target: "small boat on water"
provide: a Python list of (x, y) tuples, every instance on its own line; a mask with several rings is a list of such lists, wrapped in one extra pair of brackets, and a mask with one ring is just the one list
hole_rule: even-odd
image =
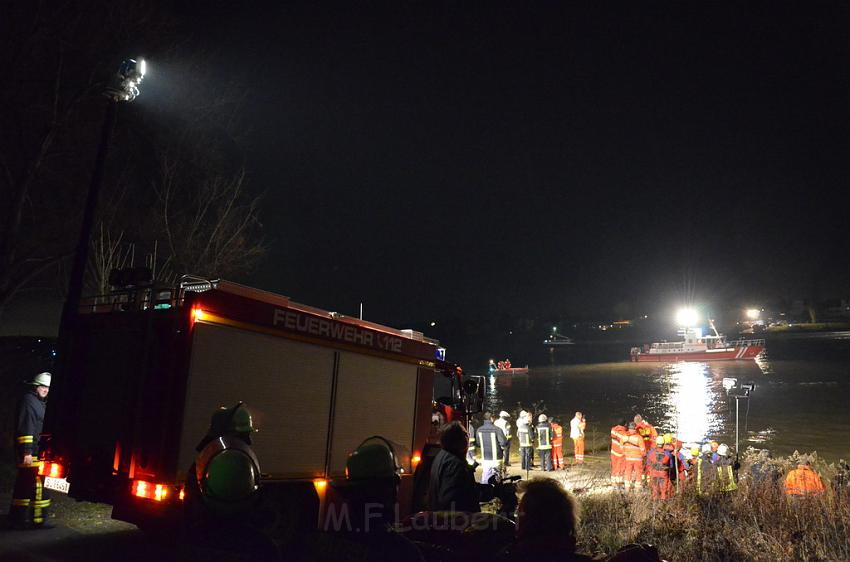
[(631, 362), (670, 362), (693, 361), (744, 360), (754, 360), (765, 348), (765, 343), (763, 339), (741, 339), (729, 342), (711, 325), (715, 335), (702, 335), (700, 329), (689, 328), (684, 331), (684, 341), (672, 342), (657, 342), (639, 347), (632, 347), (630, 354)]
[(502, 369), (497, 369), (489, 372), (492, 374), (495, 375), (506, 375), (527, 374), (529, 371), (529, 366), (523, 367), (514, 367)]
[(491, 359), (488, 366), (488, 374), (493, 375), (511, 375), (528, 373), (529, 369), (527, 365), (524, 367), (513, 367), (511, 364), (509, 359), (496, 363)]
[(572, 338), (558, 334), (554, 334), (544, 339), (543, 344), (550, 347), (570, 345), (574, 345), (575, 343)]

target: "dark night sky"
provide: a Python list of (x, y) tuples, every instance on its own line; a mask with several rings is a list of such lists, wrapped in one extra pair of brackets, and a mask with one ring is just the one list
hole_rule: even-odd
[[(719, 305), (778, 297), (849, 296), (847, 176), (850, 171), (850, 7), (844, 2), (764, 2), (693, 3), (689, 2), (574, 3), (354, 2), (347, 7), (312, 2), (290, 3), (266, 11), (222, 6), (198, 17), (198, 40), (223, 53), (220, 72), (248, 87), (248, 164), (253, 186), (266, 191), (263, 222), (271, 249), (267, 261), (246, 281), (320, 307), (353, 314), (364, 299), (367, 318), (393, 323), (458, 314), (501, 312), (535, 315), (551, 312), (608, 314), (619, 302), (642, 314), (687, 298)], [(182, 79), (162, 70), (161, 79)]]
[(274, 249), (255, 281), (305, 301), (353, 313), (362, 297), (370, 313), (387, 320), (501, 309), (517, 313), (609, 311), (616, 302), (647, 308), (688, 297), (709, 301), (847, 292), (847, 209), (844, 196), (850, 126), (850, 9), (834, 4), (769, 2), (694, 10), (694, 4), (643, 2), (620, 8), (517, 3), (509, 9), (428, 3), (391, 9), (374, 3), (344, 11), (291, 7), (274, 14), (245, 14), (237, 25), (221, 27), (226, 42), (253, 71), (254, 113), (251, 158), (256, 182), (268, 189), (266, 224)]

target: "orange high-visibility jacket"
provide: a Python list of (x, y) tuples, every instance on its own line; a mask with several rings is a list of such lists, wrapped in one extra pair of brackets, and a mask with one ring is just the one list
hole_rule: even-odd
[(627, 439), (623, 442), (624, 453), (626, 461), (632, 461), (643, 462), (646, 450), (642, 437), (634, 430), (629, 430), (627, 434)]
[(825, 490), (824, 485), (820, 477), (811, 467), (799, 464), (797, 468), (790, 471), (785, 480), (785, 488), (786, 494), (796, 496), (808, 496), (821, 494)]
[(622, 457), (623, 455), (623, 441), (625, 441), (627, 437), (626, 433), (627, 429), (623, 425), (618, 425), (611, 428), (611, 454), (615, 456)]
[(559, 424), (551, 423), (552, 431), (552, 447), (562, 447), (563, 443), (563, 427)]

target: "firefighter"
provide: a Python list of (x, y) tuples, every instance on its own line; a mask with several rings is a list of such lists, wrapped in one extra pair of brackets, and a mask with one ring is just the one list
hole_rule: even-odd
[(531, 466), (532, 450), (533, 446), (532, 435), (527, 415), (523, 416), (527, 412), (522, 412), (517, 421), (517, 434), (519, 445), (519, 449), (521, 461), (521, 468), (524, 470), (530, 470)]
[(541, 465), (541, 470), (546, 471), (552, 471), (552, 458), (551, 454), (552, 446), (551, 442), (552, 432), (551, 426), (548, 422), (548, 417), (544, 414), (540, 414), (538, 418), (538, 423), (536, 427), (537, 444)]
[[(344, 560), (423, 560), (422, 555), (414, 543), (393, 529), (395, 509), (398, 504), (398, 490), (401, 472), (393, 445), (383, 437), (373, 436), (361, 443), (349, 456), (346, 463), (346, 481), (333, 483), (334, 489), (345, 502), (339, 518), (329, 512), (323, 526), (323, 532), (306, 533), (301, 548), (292, 548), (274, 560), (291, 560), (317, 562)], [(463, 461), (465, 433), (460, 441), (460, 456), (455, 457), (460, 470), (469, 471)], [(458, 425), (457, 429), (463, 432), (462, 426)]]
[(503, 450), (507, 446), (507, 442), (504, 432), (493, 423), (491, 412), (485, 412), (483, 415), (483, 423), (476, 433), (476, 439), (479, 445), (481, 452), (481, 460), (482, 470), (480, 483), (487, 484), (491, 475), (501, 468), (504, 454)]
[(503, 431), (506, 439), (506, 444), (503, 450), (503, 461), (505, 467), (510, 467), (510, 454), (512, 435), (512, 427), (510, 421), (510, 414), (504, 410), (499, 413), (499, 419), (494, 422), (494, 424)]
[(796, 498), (802, 498), (820, 495), (826, 490), (819, 474), (811, 468), (811, 461), (806, 456), (800, 461), (795, 469), (791, 470), (785, 479), (785, 492), (789, 497)]
[(626, 433), (626, 438), (623, 443), (624, 457), (625, 466), (624, 477), (625, 485), (626, 489), (634, 488), (637, 489), (641, 488), (642, 477), (644, 472), (644, 459), (646, 451), (643, 438), (637, 431), (634, 423), (629, 423), (628, 429)]
[(574, 454), (576, 464), (582, 464), (584, 461), (584, 446), (586, 422), (582, 412), (576, 412), (574, 417), (570, 423), (570, 436), (574, 443)]
[(612, 486), (619, 487), (623, 487), (623, 476), (625, 469), (625, 463), (623, 449), (623, 443), (627, 437), (626, 435), (627, 429), (625, 420), (611, 428), (611, 478)]
[(666, 500), (670, 487), (670, 474), (671, 456), (669, 452), (664, 450), (664, 437), (658, 436), (655, 441), (655, 445), (648, 453), (646, 458), (648, 467), (649, 480), (653, 499), (659, 499)]
[(230, 408), (221, 407), (213, 413), (208, 431), (196, 447), (197, 455), (187, 474), (185, 505), (187, 512), (186, 520), (191, 530), (208, 530), (221, 521), (238, 519), (250, 511), (255, 504), (260, 486), (260, 473), (259, 462), (251, 446), (251, 435), (254, 430), (251, 413), (244, 403), (240, 402)]
[(718, 478), (718, 484), (720, 491), (729, 492), (737, 490), (737, 485), (735, 481), (734, 468), (734, 462), (729, 453), (729, 447), (725, 444), (719, 444), (717, 451), (718, 457), (716, 463)]
[(553, 470), (565, 469), (563, 455), (563, 427), (559, 424), (557, 419), (553, 418), (551, 422), (552, 432), (552, 460)]
[(669, 483), (669, 493), (671, 494), (675, 491), (683, 491), (685, 478), (686, 460), (682, 450), (683, 443), (677, 439), (670, 433), (663, 434), (663, 448), (670, 456)]
[(697, 458), (696, 467), (696, 490), (698, 494), (705, 494), (713, 490), (717, 479), (717, 473), (715, 465), (712, 460), (713, 454), (711, 443), (705, 443), (702, 448), (700, 456)]
[(51, 500), (47, 498), (43, 488), (43, 478), (39, 473), (42, 462), (38, 460), (39, 438), (41, 434), (51, 380), (51, 374), (43, 371), (26, 383), (30, 387), (17, 404), (15, 419), (16, 423), (15, 440), (17, 475), (13, 490), (12, 500), (8, 516), (10, 524), (13, 528), (48, 528), (46, 521)]

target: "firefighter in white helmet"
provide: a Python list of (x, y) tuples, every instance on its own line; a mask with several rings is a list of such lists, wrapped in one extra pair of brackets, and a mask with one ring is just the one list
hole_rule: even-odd
[(505, 467), (510, 467), (510, 452), (512, 436), (512, 426), (510, 422), (510, 414), (506, 411), (501, 411), (499, 414), (499, 418), (494, 423), (494, 425), (500, 428), (503, 432), (506, 439), (506, 443), (503, 449), (503, 459)]
[(544, 414), (538, 415), (538, 423), (536, 427), (537, 444), (537, 449), (539, 453), (541, 465), (541, 470), (546, 471), (553, 471), (551, 454), (552, 444), (552, 428), (548, 421), (548, 417)]
[(41, 372), (26, 383), (29, 387), (17, 404), (15, 419), (16, 423), (15, 442), (17, 473), (8, 517), (10, 525), (14, 528), (44, 528), (50, 501), (44, 494), (43, 479), (39, 472), (42, 462), (38, 460), (39, 444), (46, 408), (46, 399), (51, 385), (51, 373)]

